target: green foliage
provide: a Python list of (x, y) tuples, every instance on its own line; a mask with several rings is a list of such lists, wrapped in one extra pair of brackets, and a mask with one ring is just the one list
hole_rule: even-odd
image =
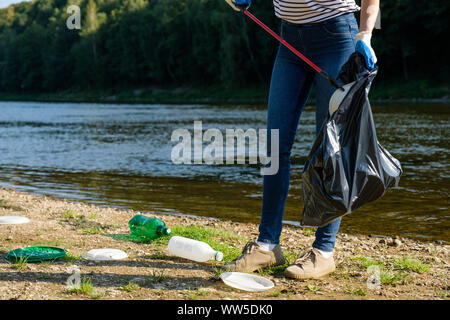
[[(68, 89), (93, 90), (135, 88), (151, 88), (155, 86), (207, 86), (215, 85), (229, 87), (248, 86), (267, 86), (278, 43), (245, 16), (235, 12), (222, 0), (40, 0), (13, 5), (0, 11), (0, 91), (22, 93), (63, 91)], [(445, 41), (448, 37), (447, 18), (450, 6), (448, 1), (401, 0), (397, 1), (381, 1), (381, 18), (382, 30), (374, 30), (373, 43), (381, 68), (377, 79), (398, 78), (433, 79), (432, 87), (437, 81), (448, 83), (448, 67)], [(272, 1), (259, 1), (252, 6), (252, 12), (274, 30), (279, 30), (279, 20), (274, 16)], [(75, 3), (81, 7), (81, 30), (70, 30), (66, 27), (67, 7)]]
[(90, 278), (81, 278), (80, 284), (69, 289), (68, 292), (70, 293), (81, 294), (90, 295), (93, 293), (94, 289), (92, 282)]
[(395, 259), (394, 263), (394, 267), (401, 270), (411, 271), (422, 274), (428, 272), (430, 269), (430, 265), (427, 264), (423, 262), (416, 258), (410, 257), (402, 257), (398, 259)]

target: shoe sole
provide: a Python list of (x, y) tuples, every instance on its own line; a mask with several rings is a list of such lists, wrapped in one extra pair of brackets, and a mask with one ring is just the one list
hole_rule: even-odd
[(284, 272), (284, 275), (287, 277), (301, 280), (306, 279), (316, 279), (321, 278), (335, 271), (335, 265), (328, 270), (326, 270), (321, 273), (317, 275), (311, 276), (300, 275), (287, 271)]
[(266, 268), (280, 266), (280, 265), (284, 265), (286, 262), (286, 261), (282, 263), (269, 265), (252, 269), (240, 269), (240, 270), (237, 268), (224, 268), (222, 265), (222, 269), (229, 272), (239, 272), (248, 273), (259, 272), (264, 269)]

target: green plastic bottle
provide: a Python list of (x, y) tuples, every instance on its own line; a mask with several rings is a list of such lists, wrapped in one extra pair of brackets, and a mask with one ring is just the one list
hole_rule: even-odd
[(143, 240), (152, 240), (158, 238), (162, 236), (171, 234), (171, 229), (167, 227), (163, 221), (157, 218), (149, 218), (142, 215), (135, 215), (129, 222), (129, 227), (131, 232), (134, 236)]

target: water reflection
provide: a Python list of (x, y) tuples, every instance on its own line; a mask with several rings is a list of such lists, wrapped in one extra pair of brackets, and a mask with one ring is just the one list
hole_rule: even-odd
[[(45, 194), (104, 205), (110, 205), (152, 212), (164, 212), (180, 214), (190, 214), (242, 221), (258, 222), (261, 205), (261, 177), (257, 166), (241, 165), (210, 166), (206, 165), (173, 165), (170, 160), (171, 148), (176, 144), (170, 141), (171, 132), (179, 127), (193, 131), (193, 120), (202, 120), (204, 130), (215, 127), (223, 132), (228, 128), (265, 129), (265, 108), (260, 106), (150, 105), (122, 105), (0, 102), (0, 185), (41, 194)], [(448, 133), (450, 108), (446, 105), (388, 105), (373, 107), (379, 141), (402, 162), (404, 173), (398, 189), (392, 190), (381, 199), (343, 218), (342, 230), (348, 232), (407, 236), (425, 240), (450, 240), (448, 205), (449, 167)], [(291, 189), (286, 205), (285, 220), (298, 221), (302, 209), (301, 198), (301, 172), (303, 163), (314, 139), (314, 111), (307, 107), (301, 119), (293, 151)]]

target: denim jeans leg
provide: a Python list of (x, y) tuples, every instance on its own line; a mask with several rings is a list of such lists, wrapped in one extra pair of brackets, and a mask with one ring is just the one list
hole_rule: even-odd
[(300, 63), (298, 59), (289, 52), (284, 47), (280, 47), (274, 66), (272, 74), (269, 97), (267, 123), (268, 135), (268, 150), (270, 150), (270, 129), (279, 129), (279, 171), (274, 175), (266, 175), (263, 179), (263, 200), (261, 220), (258, 241), (278, 244), (282, 228), (282, 221), (286, 198), (288, 193), (290, 176), (290, 159), (291, 151), (302, 110), (309, 95), (313, 79), (313, 73)]
[[(334, 30), (339, 35), (334, 38), (339, 45), (330, 53), (316, 58), (320, 67), (328, 72), (332, 77), (337, 77), (341, 67), (347, 60), (350, 55), (355, 51), (355, 39), (357, 31), (357, 25), (353, 17), (348, 20), (350, 33), (347, 37), (347, 39), (343, 39), (343, 35), (339, 34), (341, 30)], [(314, 80), (317, 92), (316, 105), (316, 134), (318, 134), (324, 122), (327, 118), (329, 107), (329, 101), (335, 89), (324, 79), (317, 74)], [(334, 248), (337, 234), (341, 221), (341, 217), (325, 226), (317, 228), (313, 247), (326, 252), (331, 252)], [(333, 41), (333, 38), (328, 39)]]

